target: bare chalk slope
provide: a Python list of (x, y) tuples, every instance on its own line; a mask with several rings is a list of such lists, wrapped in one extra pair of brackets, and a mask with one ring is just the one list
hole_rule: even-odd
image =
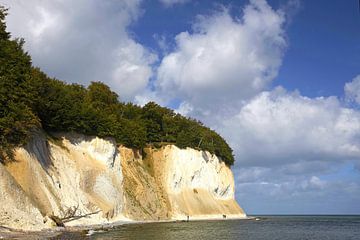
[(149, 148), (142, 151), (117, 146), (113, 139), (104, 139), (74, 134), (56, 134), (56, 138), (46, 138), (43, 134), (37, 133), (26, 147), (16, 149), (15, 161), (4, 166), (0, 164), (0, 226), (26, 230), (39, 230), (61, 224), (72, 226), (111, 223), (121, 221), (144, 220), (162, 220), (195, 219), (233, 217), (239, 218), (247, 217), (234, 199), (234, 182), (231, 170), (215, 156), (203, 151), (198, 151), (190, 148), (182, 149), (169, 145), (156, 149)]

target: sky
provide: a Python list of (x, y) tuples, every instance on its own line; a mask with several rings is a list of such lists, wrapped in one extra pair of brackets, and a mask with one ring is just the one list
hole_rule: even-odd
[(219, 1), (181, 0), (74, 0), (0, 0), (0, 4), (9, 7), (8, 28), (13, 37), (23, 37), (26, 41), (25, 47), (32, 57), (34, 66), (38, 66), (50, 76), (66, 81), (87, 85), (92, 81), (103, 81), (119, 94), (121, 100), (134, 102), (141, 105), (149, 101), (155, 101), (187, 116), (195, 117), (221, 134), (233, 148), (236, 162), (232, 168), (235, 178), (237, 200), (248, 214), (360, 214), (360, 17), (358, 0), (267, 0), (233, 0)]

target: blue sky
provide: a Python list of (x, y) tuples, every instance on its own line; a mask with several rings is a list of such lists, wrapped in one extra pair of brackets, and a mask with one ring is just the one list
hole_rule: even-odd
[(225, 1), (175, 0), (129, 0), (115, 1), (79, 0), (75, 2), (68, 0), (51, 1), (31, 0), (0, 0), (4, 4), (10, 8), (8, 19), (8, 29), (14, 37), (20, 36), (26, 39), (25, 49), (32, 55), (34, 65), (39, 66), (49, 75), (66, 81), (87, 84), (94, 80), (106, 82), (124, 100), (143, 104), (151, 100), (155, 101), (185, 115), (197, 118), (222, 134), (234, 150), (236, 163), (233, 169), (235, 176), (237, 200), (249, 214), (360, 214), (360, 76), (360, 14), (357, 0), (312, 1), (308, 0), (229, 0)]
[[(329, 1), (325, 0), (311, 1), (298, 1), (298, 6), (291, 10), (293, 14), (286, 30), (289, 43), (280, 72), (273, 84), (281, 85), (290, 90), (298, 89), (303, 94), (310, 97), (335, 95), (342, 96), (344, 83), (347, 82), (359, 73), (360, 59), (360, 41), (358, 1), (354, 0), (347, 1), (337, 0)], [(198, 14), (209, 14), (221, 4), (230, 7), (235, 13), (249, 1), (242, 0), (232, 1), (195, 1), (195, 3), (182, 4), (166, 7), (159, 1), (145, 1), (143, 5), (145, 10), (142, 17), (129, 27), (139, 42), (159, 52), (157, 41), (153, 34), (174, 36), (181, 32), (190, 30), (192, 23)], [(267, 1), (274, 8), (288, 5), (290, 1), (282, 0)]]
[(328, 96), (333, 95), (342, 96), (344, 83), (348, 81), (358, 74), (360, 63), (360, 35), (359, 26), (360, 20), (357, 1), (343, 1), (339, 0), (331, 1), (322, 1), (307, 1), (301, 2), (301, 6), (290, 25), (287, 32), (289, 39), (289, 47), (284, 60), (278, 79), (278, 83), (289, 89), (298, 89), (304, 94), (311, 97), (320, 96)]

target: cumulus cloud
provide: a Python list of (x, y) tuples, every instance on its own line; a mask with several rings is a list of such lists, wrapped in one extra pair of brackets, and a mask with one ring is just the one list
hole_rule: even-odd
[(182, 32), (176, 36), (176, 49), (163, 58), (157, 72), (156, 90), (161, 97), (169, 99), (176, 97), (182, 99), (189, 109), (194, 105), (197, 112), (192, 115), (206, 115), (214, 110), (218, 111), (222, 105), (231, 102), (233, 106), (240, 102), (253, 96), (264, 89), (275, 77), (281, 64), (283, 53), (286, 46), (283, 27), (284, 21), (284, 13), (280, 11), (275, 11), (263, 0), (253, 0), (244, 8), (242, 17), (232, 17), (226, 8), (209, 16), (199, 16), (191, 32)]
[(23, 1), (17, 1), (1, 0), (0, 2), (10, 8), (7, 20), (8, 29), (14, 37), (24, 37), (26, 41), (26, 48), (32, 56), (34, 64), (40, 67), (51, 76), (71, 82), (79, 82), (86, 85), (91, 81), (102, 81), (108, 84), (119, 94), (122, 99), (128, 100), (145, 88), (153, 72), (151, 64), (156, 60), (156, 55), (135, 41), (127, 31), (127, 27), (141, 15), (140, 0), (110, 1), (81, 0), (77, 1), (64, 0), (60, 1), (43, 1), (39, 0)]
[[(310, 98), (303, 96), (298, 92), (289, 92), (278, 86), (274, 90), (261, 92), (246, 103), (239, 111), (230, 118), (224, 118), (218, 128), (230, 143), (235, 150), (236, 160), (234, 169), (237, 188), (237, 197), (250, 212), (257, 213), (291, 212), (295, 210), (299, 213), (346, 213), (359, 212), (360, 209), (341, 207), (334, 209), (331, 205), (343, 203), (347, 206), (353, 206), (359, 199), (354, 196), (360, 192), (359, 177), (356, 169), (360, 164), (360, 114), (358, 110), (345, 107), (343, 102), (336, 97), (326, 97)], [(344, 173), (339, 175), (344, 166), (351, 166)], [(251, 198), (258, 198), (263, 199), (255, 204)], [(354, 179), (340, 177), (345, 175), (350, 177), (353, 173)], [(322, 206), (318, 204), (319, 200), (327, 203)], [(301, 204), (290, 206), (292, 202)], [(330, 203), (328, 199), (335, 201)], [(326, 180), (321, 178), (325, 176)]]
[(355, 103), (360, 104), (360, 75), (358, 75), (350, 82), (346, 83), (344, 89), (346, 98), (347, 99), (345, 100), (357, 102)]
[[(262, 166), (303, 162), (310, 161), (332, 161), (360, 159), (360, 113), (355, 110), (343, 107), (336, 97), (307, 98), (296, 92), (288, 92), (280, 87), (272, 91), (262, 92), (251, 100), (233, 117), (224, 121), (223, 132), (228, 138), (235, 150), (238, 161), (245, 165)], [(296, 166), (292, 167), (296, 172)]]
[(327, 181), (322, 179), (317, 176), (310, 176), (305, 178), (298, 178), (286, 180), (276, 181), (276, 178), (271, 181), (253, 182), (242, 183), (238, 182), (237, 190), (238, 188), (237, 196), (241, 204), (249, 213), (256, 214), (319, 214), (352, 214), (360, 212), (360, 206), (357, 204), (360, 199), (360, 184), (356, 181), (351, 181), (335, 180)]

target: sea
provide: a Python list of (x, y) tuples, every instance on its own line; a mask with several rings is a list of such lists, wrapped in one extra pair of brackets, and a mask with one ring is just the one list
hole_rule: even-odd
[(256, 216), (256, 218), (251, 220), (233, 220), (211, 221), (170, 222), (156, 223), (132, 224), (122, 225), (112, 229), (92, 231), (70, 232), (65, 232), (60, 235), (49, 238), (58, 240), (69, 239), (87, 239), (106, 240), (115, 239), (124, 240), (137, 239), (142, 240), (165, 239), (206, 240), (210, 239), (263, 240), (267, 239), (276, 240), (356, 240), (360, 240), (360, 216), (312, 216)]

